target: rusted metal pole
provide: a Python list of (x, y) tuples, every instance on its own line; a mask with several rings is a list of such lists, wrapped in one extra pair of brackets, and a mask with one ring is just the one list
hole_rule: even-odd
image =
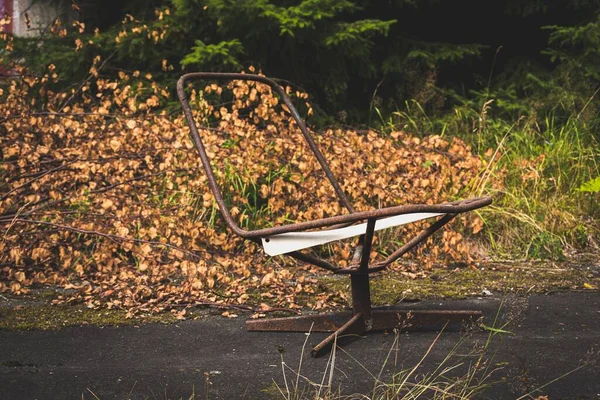
[(384, 265), (388, 265), (399, 258), (406, 253), (421, 243), (434, 233), (453, 219), (457, 214), (449, 214), (444, 216), (437, 221), (429, 227), (424, 230), (400, 248), (395, 251), (385, 259), (382, 263)]
[(362, 254), (360, 264), (356, 272), (350, 275), (351, 281), (352, 302), (354, 314), (359, 314), (363, 315), (364, 325), (364, 331), (370, 330), (372, 324), (371, 315), (371, 303), (369, 277), (369, 264), (376, 219), (369, 219), (367, 223), (367, 228), (364, 236)]
[(326, 353), (330, 351), (331, 347), (339, 341), (343, 335), (348, 334), (354, 334), (358, 335), (363, 333), (364, 331), (362, 328), (364, 324), (363, 319), (362, 313), (357, 313), (352, 318), (336, 331), (314, 347), (311, 353), (311, 357), (319, 357)]

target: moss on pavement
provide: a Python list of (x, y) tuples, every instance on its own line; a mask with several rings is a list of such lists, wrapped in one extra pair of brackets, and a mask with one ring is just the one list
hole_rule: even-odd
[[(600, 266), (597, 262), (582, 264), (556, 264), (548, 262), (527, 264), (503, 263), (488, 264), (483, 269), (472, 269), (467, 267), (457, 268), (436, 269), (420, 274), (390, 271), (373, 277), (371, 281), (372, 300), (374, 305), (389, 305), (404, 300), (417, 300), (437, 298), (464, 298), (472, 296), (501, 295), (505, 293), (525, 294), (564, 290), (598, 290), (600, 286)], [(56, 297), (57, 292), (46, 289), (34, 295), (13, 297), (0, 299), (0, 329), (21, 330), (50, 330), (70, 326), (93, 325), (103, 326), (126, 325), (155, 322), (168, 323), (175, 322), (176, 318), (171, 313), (165, 312), (157, 314), (137, 315), (128, 319), (126, 311), (113, 309), (90, 309), (80, 305), (51, 305), (52, 300)], [(349, 277), (336, 275), (323, 275), (318, 278), (319, 290), (337, 294), (341, 298), (350, 303)], [(190, 309), (186, 317), (198, 316), (197, 311)], [(311, 298), (302, 298), (299, 303), (310, 302)]]
[[(493, 264), (481, 269), (462, 268), (450, 269), (435, 269), (423, 275), (395, 272), (388, 272), (372, 278), (371, 283), (372, 300), (374, 305), (394, 304), (403, 300), (418, 300), (436, 298), (462, 298), (511, 292), (519, 294), (538, 293), (561, 290), (592, 290), (600, 288), (600, 276), (597, 265), (593, 268), (583, 266), (545, 263), (530, 263), (520, 265), (512, 264)], [(341, 276), (327, 276), (319, 279), (319, 283), (324, 290), (337, 292), (349, 300), (350, 296), (349, 278)]]
[(17, 330), (52, 330), (70, 326), (94, 325), (101, 326), (133, 325), (143, 323), (157, 322), (168, 323), (176, 320), (172, 314), (167, 313), (139, 316), (128, 318), (125, 310), (111, 310), (105, 309), (99, 310), (91, 309), (78, 305), (64, 305), (56, 306), (49, 303), (31, 303), (27, 301), (20, 301), (21, 304), (12, 307), (8, 306), (0, 307), (0, 329)]

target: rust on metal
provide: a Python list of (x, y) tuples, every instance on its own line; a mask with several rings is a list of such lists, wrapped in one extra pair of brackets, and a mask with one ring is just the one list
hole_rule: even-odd
[[(465, 323), (476, 321), (483, 316), (480, 310), (423, 310), (373, 309), (372, 313), (373, 323), (371, 331), (390, 331), (396, 329), (404, 331), (439, 330), (448, 324), (447, 331), (460, 326)], [(339, 329), (354, 315), (351, 311), (325, 314), (311, 314), (291, 317), (262, 319), (251, 319), (246, 322), (247, 330), (251, 331), (312, 332), (334, 332)]]
[(341, 328), (352, 316), (352, 312), (339, 312), (341, 313), (317, 314), (312, 314), (299, 316), (279, 318), (257, 319), (253, 319), (247, 320), (246, 325), (248, 331), (274, 331), (297, 332), (333, 332)]
[(364, 317), (362, 313), (358, 312), (353, 315), (348, 321), (337, 330), (313, 348), (311, 355), (313, 357), (319, 357), (329, 352), (333, 345), (341, 344), (340, 341), (349, 339), (346, 335), (361, 335), (364, 331)]
[[(361, 273), (358, 265), (351, 265), (346, 268), (338, 268), (334, 271), (332, 271), (336, 274), (352, 274)], [(386, 264), (381, 263), (377, 263), (372, 265), (368, 268), (368, 273), (371, 274), (377, 272), (379, 272), (386, 269), (388, 265)]]
[(360, 263), (357, 272), (351, 275), (351, 286), (353, 314), (355, 315), (359, 314), (363, 316), (362, 321), (363, 325), (362, 332), (367, 331), (371, 329), (372, 321), (371, 311), (372, 311), (370, 292), (369, 273), (369, 264), (376, 219), (371, 217), (367, 223), (366, 233), (361, 236), (361, 241), (362, 247)]
[(421, 243), (434, 233), (453, 219), (457, 214), (448, 214), (442, 217), (430, 226), (419, 233), (419, 234), (409, 241), (403, 246), (395, 251), (383, 261), (382, 265), (388, 265), (399, 258), (406, 253)]

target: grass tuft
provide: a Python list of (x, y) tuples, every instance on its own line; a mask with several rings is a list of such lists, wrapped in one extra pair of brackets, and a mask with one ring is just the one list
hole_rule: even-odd
[(597, 196), (600, 173), (600, 144), (596, 133), (600, 123), (599, 117), (582, 119), (578, 110), (572, 110), (570, 117), (564, 117), (564, 112), (550, 112), (544, 115), (526, 114), (516, 115), (506, 101), (495, 102), (492, 98), (483, 97), (470, 101), (461, 98), (462, 105), (456, 107), (453, 113), (435, 116), (429, 116), (419, 104), (408, 103), (404, 110), (394, 113), (391, 118), (383, 123), (383, 129), (389, 132), (401, 128), (420, 135), (442, 132), (442, 136), (460, 137), (472, 146), (474, 152), (489, 161), (481, 178), (470, 187), (474, 195), (491, 194), (494, 198), (494, 205), (477, 211), (485, 223), (488, 247), (499, 258), (562, 259), (570, 252), (587, 249), (597, 249), (600, 236), (600, 210)]

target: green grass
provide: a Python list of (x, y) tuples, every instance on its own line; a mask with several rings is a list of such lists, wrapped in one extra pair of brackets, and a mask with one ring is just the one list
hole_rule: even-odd
[[(554, 120), (545, 122), (546, 128), (540, 130), (535, 127), (526, 125), (508, 136), (498, 146), (503, 155), (494, 168), (499, 171), (503, 167), (507, 172), (504, 189), (490, 189), (491, 193), (497, 197), (497, 203), (488, 210), (481, 210), (489, 223), (492, 241), (497, 250), (523, 257), (540, 258), (560, 258), (567, 247), (584, 248), (591, 245), (586, 238), (590, 236), (590, 242), (598, 239), (598, 227), (594, 220), (599, 214), (592, 204), (591, 195), (576, 191), (582, 184), (600, 173), (600, 156), (599, 147), (592, 133), (575, 121), (569, 121), (565, 124), (557, 127)], [(525, 171), (519, 167), (530, 161)]]
[[(587, 119), (582, 118), (581, 110), (572, 110), (566, 118), (564, 110), (537, 116), (533, 110), (529, 115), (516, 116), (511, 110), (512, 105), (483, 98), (465, 101), (451, 113), (435, 116), (428, 115), (421, 105), (407, 102), (403, 110), (393, 113), (389, 119), (381, 121), (383, 133), (400, 129), (422, 135), (433, 133), (461, 138), (471, 145), (475, 153), (490, 160), (480, 179), (471, 188), (471, 195), (491, 194), (494, 199), (493, 205), (479, 210), (479, 214), (485, 221), (488, 247), (493, 255), (504, 258), (562, 259), (571, 250), (597, 250), (600, 239), (600, 210), (598, 192), (583, 189), (596, 187), (592, 184), (600, 177), (600, 144), (597, 132), (600, 125), (600, 119), (597, 115)], [(504, 183), (503, 187), (491, 186), (492, 177), (500, 177)]]

